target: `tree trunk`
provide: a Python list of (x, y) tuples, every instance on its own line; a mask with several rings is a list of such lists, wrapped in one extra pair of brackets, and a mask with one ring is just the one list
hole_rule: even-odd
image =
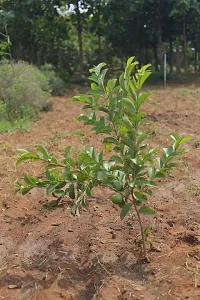
[(199, 64), (200, 58), (200, 53), (198, 51), (197, 56), (197, 69), (200, 73), (200, 62)]
[(173, 71), (173, 44), (172, 37), (170, 37), (170, 73), (174, 72)]
[(41, 66), (41, 55), (42, 53), (40, 49), (38, 50), (37, 51), (37, 59), (36, 64), (39, 69)]
[(30, 53), (29, 56), (29, 62), (34, 65), (35, 63), (36, 65), (36, 58), (37, 54), (35, 45), (31, 44), (29, 52)]
[(98, 38), (99, 50), (101, 54), (102, 45), (101, 47), (101, 33), (100, 22), (101, 8), (101, 0), (99, 0), (97, 4), (98, 18)]
[(138, 55), (138, 59), (139, 65), (138, 63), (139, 70), (141, 68), (142, 64), (142, 59), (141, 58), (142, 54), (141, 51), (142, 53), (141, 47), (139, 44)]
[(186, 31), (186, 16), (184, 16), (183, 21), (183, 37), (184, 45), (183, 50), (184, 60), (184, 64), (185, 72), (187, 72), (187, 46)]
[(101, 43), (101, 36), (102, 35), (98, 34), (98, 40), (99, 52), (101, 53), (102, 48)]
[(157, 14), (158, 18), (156, 19), (158, 20), (157, 23), (158, 41), (158, 54), (160, 66), (160, 71), (163, 72), (164, 70), (164, 62), (163, 58), (164, 52), (162, 37), (161, 21), (160, 4), (160, 0), (158, 1)]
[(196, 75), (197, 72), (197, 49), (195, 44), (195, 48), (194, 61), (194, 69)]
[(16, 55), (17, 61), (23, 60), (22, 59), (22, 54), (23, 50), (22, 52), (23, 48), (23, 45), (22, 47), (21, 41), (19, 41), (17, 47)]
[(176, 72), (179, 73), (181, 72), (180, 59), (180, 55), (179, 46), (177, 43), (176, 48)]
[(120, 53), (120, 66), (121, 70), (124, 70), (124, 63), (123, 52), (122, 51), (118, 52)]
[(146, 45), (145, 50), (145, 64), (148, 64), (149, 62), (149, 50), (148, 45)]
[(155, 42), (153, 46), (154, 50), (154, 54), (155, 66), (155, 72), (158, 72), (159, 71), (158, 64), (158, 54), (157, 47), (157, 43)]
[(78, 37), (79, 49), (79, 62), (80, 74), (84, 73), (83, 72), (83, 48), (82, 33), (83, 29), (82, 25), (81, 14), (79, 8), (79, 1), (77, 1), (76, 4), (76, 10), (77, 26)]
[(62, 55), (62, 53), (60, 49), (56, 50), (59, 51), (57, 53), (58, 65), (59, 71), (62, 72), (63, 70)]

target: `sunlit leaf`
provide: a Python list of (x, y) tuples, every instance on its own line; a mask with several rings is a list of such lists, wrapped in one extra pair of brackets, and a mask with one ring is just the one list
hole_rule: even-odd
[(130, 210), (132, 208), (133, 204), (134, 203), (128, 203), (124, 205), (121, 211), (120, 215), (120, 219), (123, 220)]

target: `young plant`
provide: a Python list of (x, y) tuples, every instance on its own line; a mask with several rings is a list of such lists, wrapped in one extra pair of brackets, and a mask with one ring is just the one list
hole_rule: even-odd
[[(103, 144), (105, 144), (105, 150), (97, 154), (94, 148), (82, 151), (76, 160), (69, 156), (70, 146), (67, 147), (62, 162), (58, 162), (56, 158), (47, 152), (47, 150), (41, 145), (38, 146), (38, 153), (32, 152), (25, 150), (17, 150), (20, 155), (17, 162), (17, 166), (26, 160), (41, 161), (46, 161), (45, 174), (43, 179), (24, 174), (25, 183), (17, 182), (16, 186), (18, 190), (25, 194), (35, 187), (41, 187), (46, 189), (47, 195), (51, 194), (59, 200), (67, 195), (73, 202), (73, 206), (72, 210), (73, 214), (79, 214), (79, 206), (86, 204), (86, 198), (91, 196), (92, 189), (96, 186), (104, 186), (113, 190), (112, 202), (121, 208), (120, 217), (122, 219), (131, 211), (135, 212), (140, 226), (144, 257), (147, 261), (146, 238), (151, 227), (143, 228), (143, 224), (141, 219), (141, 215), (154, 215), (154, 210), (148, 205), (148, 196), (153, 194), (153, 188), (157, 185), (156, 178), (164, 178), (169, 171), (177, 165), (171, 161), (186, 150), (179, 148), (182, 144), (190, 139), (190, 137), (181, 137), (176, 134), (170, 135), (173, 141), (171, 146), (163, 149), (163, 153), (160, 154), (158, 150), (150, 148), (147, 142), (148, 136), (141, 131), (146, 118), (146, 114), (140, 110), (143, 103), (150, 94), (146, 92), (142, 94), (141, 90), (144, 83), (151, 73), (149, 70), (150, 65), (147, 65), (136, 71), (135, 68), (138, 63), (132, 57), (128, 59), (125, 72), (120, 75), (119, 79), (110, 79), (106, 82), (105, 77), (108, 70), (105, 63), (101, 63), (90, 70), (91, 90), (84, 94), (76, 96), (71, 99), (72, 102), (76, 101), (85, 103), (84, 111), (90, 110), (91, 115), (83, 114), (77, 119), (85, 122), (83, 124), (92, 126), (92, 130), (103, 137)], [(108, 153), (109, 159), (104, 159), (104, 153)]]

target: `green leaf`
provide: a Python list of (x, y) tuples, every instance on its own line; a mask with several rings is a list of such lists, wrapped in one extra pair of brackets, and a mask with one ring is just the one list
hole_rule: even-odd
[(74, 169), (76, 165), (75, 161), (71, 158), (69, 157), (65, 158), (63, 161), (65, 164), (70, 166)]
[(148, 176), (153, 179), (155, 176), (156, 171), (155, 167), (149, 167), (148, 170)]
[(50, 181), (54, 181), (54, 177), (50, 171), (49, 172), (49, 167), (48, 169), (47, 167), (45, 172), (47, 177)]
[(38, 151), (42, 153), (43, 157), (44, 160), (48, 160), (49, 159), (49, 155), (46, 149), (43, 145), (38, 145), (37, 150), (38, 148)]
[(124, 108), (127, 115), (129, 116), (133, 116), (135, 113), (135, 107), (132, 101), (131, 101), (127, 98), (123, 98), (122, 100), (121, 98), (121, 102)]
[(140, 201), (145, 202), (148, 200), (147, 198), (142, 192), (138, 191), (139, 192), (135, 192), (134, 195), (136, 199)]
[[(103, 97), (103, 95), (100, 91), (96, 90), (92, 90), (94, 89), (91, 90), (87, 92), (88, 95), (92, 95), (99, 96)], [(94, 84), (95, 86), (95, 83), (91, 83)]]
[(109, 143), (106, 143), (105, 147), (105, 151), (106, 153), (110, 152), (111, 146), (113, 144)]
[(145, 228), (144, 231), (145, 238), (147, 238), (149, 233), (152, 229), (152, 226), (149, 226)]
[(133, 203), (128, 203), (124, 205), (121, 211), (120, 216), (120, 218), (122, 221), (130, 210), (133, 205)]
[(58, 184), (57, 183), (55, 184), (51, 184), (47, 187), (46, 191), (47, 195), (49, 195), (57, 188)]
[(126, 134), (129, 130), (127, 127), (121, 127), (119, 131), (120, 135)]
[(89, 120), (89, 119), (86, 115), (82, 114), (78, 117), (77, 121), (80, 122), (78, 121), (83, 121), (88, 122)]
[(100, 163), (104, 162), (103, 161), (103, 151), (101, 151), (101, 152), (97, 154), (97, 161)]
[(103, 181), (107, 180), (107, 172), (105, 171), (100, 171), (99, 173), (98, 171), (97, 178), (99, 181)]
[(89, 78), (88, 76), (88, 79), (97, 83), (98, 85), (98, 79), (97, 75), (93, 73)]
[(90, 99), (85, 95), (79, 95), (72, 97), (70, 100), (70, 102), (75, 102), (75, 101), (91, 104), (92, 102), (92, 100)]
[(20, 156), (16, 163), (17, 168), (22, 162), (23, 162), (27, 160), (31, 160), (31, 159), (35, 160), (39, 160), (41, 159), (39, 155), (33, 152), (27, 152), (29, 153), (25, 153)]
[(192, 139), (192, 137), (188, 136), (184, 136), (186, 137), (180, 137), (176, 142), (174, 146), (175, 149), (182, 144)]
[(173, 148), (171, 147), (167, 147), (169, 148), (163, 148), (163, 150), (166, 155), (166, 157), (170, 156), (173, 152)]
[(152, 180), (148, 182), (148, 185), (153, 186), (157, 186), (156, 182)]
[(124, 116), (126, 117), (122, 117), (122, 120), (125, 125), (130, 129), (128, 130), (132, 130), (133, 129), (133, 125), (129, 119), (127, 118), (129, 117)]
[(107, 83), (106, 90), (108, 93), (111, 93), (115, 87), (117, 80), (118, 79), (109, 79)]
[(19, 154), (25, 154), (30, 152), (24, 149), (18, 149), (15, 151)]
[(143, 142), (145, 140), (148, 138), (148, 135), (144, 134), (141, 134), (138, 139), (137, 142), (137, 147), (139, 147)]
[(64, 157), (64, 158), (68, 158), (67, 157), (71, 149), (71, 146), (67, 146), (65, 150)]
[(88, 177), (88, 175), (83, 173), (78, 173), (77, 178), (77, 180), (80, 184), (80, 182), (84, 182)]
[(153, 209), (149, 207), (145, 206), (144, 206), (140, 207), (140, 209), (138, 211), (139, 214), (150, 215), (155, 215), (155, 213)]
[(69, 187), (69, 196), (71, 199), (75, 199), (75, 193), (74, 184), (71, 184)]
[(86, 193), (88, 197), (92, 197), (92, 195), (91, 191), (92, 187), (88, 185), (86, 189)]
[(155, 173), (155, 178), (165, 178), (166, 176), (167, 175), (163, 172), (160, 171)]
[(128, 68), (132, 63), (135, 58), (135, 56), (130, 57), (127, 61), (126, 68)]
[[(145, 73), (141, 76), (137, 76), (139, 77), (139, 88), (143, 88), (142, 87), (144, 83), (151, 74), (151, 72), (149, 71), (145, 71), (147, 72), (143, 72)], [(148, 66), (150, 66), (149, 64)]]
[(135, 89), (134, 85), (130, 80), (129, 85), (129, 87), (130, 95), (133, 100), (133, 101), (137, 101), (137, 97), (138, 97), (136, 92)]
[(91, 158), (95, 159), (95, 152), (94, 147), (91, 147), (89, 151), (89, 154)]
[(113, 137), (108, 137), (104, 139), (103, 142), (104, 143), (105, 143), (108, 144), (106, 143), (112, 144), (119, 145), (119, 141), (115, 138)]
[(42, 188), (46, 188), (49, 184), (50, 182), (47, 180), (43, 180), (45, 181), (40, 181), (37, 183), (37, 187)]
[(28, 192), (34, 188), (34, 186), (26, 186), (28, 187), (24, 187), (21, 189), (22, 195), (26, 195)]
[(138, 106), (140, 107), (143, 102), (149, 97), (150, 93), (142, 93), (144, 94), (140, 94), (138, 98)]
[(119, 163), (122, 163), (123, 165), (123, 161), (121, 157), (117, 156), (112, 156), (110, 159), (110, 161), (115, 161)]
[(35, 177), (31, 176), (29, 176), (26, 174), (24, 174), (24, 180), (27, 184), (36, 185), (39, 181), (39, 179)]
[(83, 152), (79, 154), (78, 159), (79, 165), (90, 163), (92, 164), (96, 163), (96, 160), (90, 157), (88, 153), (84, 152)]
[(152, 196), (153, 194), (152, 190), (148, 189), (144, 189), (143, 192), (148, 194), (148, 195)]
[(91, 83), (91, 89), (95, 91), (99, 90), (98, 89), (98, 86), (94, 83)]

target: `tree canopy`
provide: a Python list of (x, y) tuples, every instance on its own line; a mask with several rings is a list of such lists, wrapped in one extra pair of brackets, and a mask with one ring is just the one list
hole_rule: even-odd
[[(155, 71), (162, 71), (163, 54), (167, 53), (169, 69), (172, 73), (176, 69), (179, 73), (182, 67), (187, 70), (193, 66), (198, 71), (198, 59), (200, 51), (200, 1), (196, 0), (82, 0), (22, 0), (1, 0), (0, 5), (0, 32), (5, 33), (5, 24), (12, 43), (11, 50), (14, 59), (27, 61), (39, 67), (45, 63), (52, 63), (61, 75), (71, 74), (76, 71), (82, 73), (88, 69), (88, 65), (95, 64), (105, 59), (112, 65), (117, 65), (121, 68), (128, 56), (135, 55), (143, 65), (149, 61), (153, 66)], [(0, 42), (4, 42), (4, 36), (0, 35)]]

